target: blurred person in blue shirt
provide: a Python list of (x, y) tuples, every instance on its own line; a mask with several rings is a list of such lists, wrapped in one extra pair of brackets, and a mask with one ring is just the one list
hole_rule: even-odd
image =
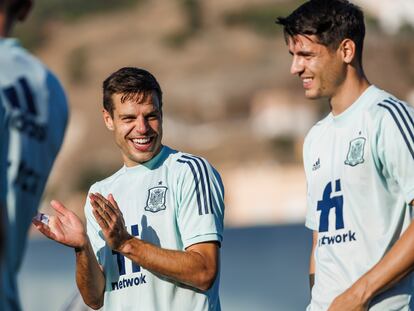
[(36, 214), (48, 177), (63, 140), (68, 117), (68, 109), (66, 97), (59, 81), (38, 59), (22, 48), (17, 40), (9, 37), (16, 22), (24, 21), (32, 6), (32, 0), (0, 0), (0, 168), (0, 204), (2, 235), (3, 235), (2, 248), (0, 295), (0, 310), (21, 310), (17, 286), (17, 274), (22, 263), (28, 232), (32, 217)]

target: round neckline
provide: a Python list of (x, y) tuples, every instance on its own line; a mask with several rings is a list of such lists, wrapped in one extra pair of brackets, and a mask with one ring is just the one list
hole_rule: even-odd
[(161, 148), (162, 149), (158, 152), (159, 153), (146, 162), (132, 166), (128, 167), (124, 162), (123, 168), (122, 168), (124, 172), (128, 172), (133, 171), (144, 169), (152, 169), (158, 162), (163, 156), (165, 154), (166, 148), (163, 144)]
[(331, 111), (329, 115), (331, 120), (336, 123), (341, 123), (346, 121), (353, 112), (363, 107), (366, 100), (376, 88), (374, 85), (370, 85), (350, 106), (341, 113), (338, 115), (334, 116)]

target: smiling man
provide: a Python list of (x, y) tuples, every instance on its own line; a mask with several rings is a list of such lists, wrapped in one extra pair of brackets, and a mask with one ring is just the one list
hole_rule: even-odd
[(219, 291), (219, 252), (222, 239), (224, 208), (223, 199), (224, 189), (219, 175), (207, 161), (200, 157), (176, 151), (162, 144), (162, 92), (156, 79), (147, 71), (136, 68), (122, 68), (104, 80), (103, 116), (106, 126), (114, 135), (115, 141), (121, 152), (124, 165), (118, 172), (102, 181), (96, 183), (91, 187), (85, 209), (87, 222), (86, 231), (77, 216), (55, 200), (51, 203), (57, 212), (57, 216), (50, 216), (48, 222), (41, 217), (33, 221), (36, 227), (48, 237), (68, 246), (75, 248), (77, 269), (76, 274), (77, 285), (85, 303), (94, 309), (166, 311), (173, 310), (220, 310)]
[(287, 17), (281, 17), (276, 21), (283, 26), (287, 45), (292, 58), (291, 73), (300, 77), (307, 99), (327, 98), (332, 111), (311, 129), (304, 142), (304, 164), (308, 188), (308, 207), (305, 225), (313, 231), (313, 247), (310, 261), (311, 301), (307, 309), (313, 311), (318, 310), (413, 310), (414, 279), (411, 272), (414, 267), (414, 225), (412, 221), (414, 192), (414, 113), (412, 108), (392, 95), (369, 83), (362, 68), (362, 53), (365, 30), (363, 13), (360, 9), (346, 0), (312, 0), (303, 4)]

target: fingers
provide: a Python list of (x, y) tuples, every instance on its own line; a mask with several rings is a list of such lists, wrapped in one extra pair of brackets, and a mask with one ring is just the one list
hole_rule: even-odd
[[(112, 202), (111, 201), (107, 199), (99, 193), (93, 193), (95, 194), (91, 194), (94, 198), (94, 199), (100, 206), (102, 208), (109, 214), (112, 216), (112, 214), (116, 214), (119, 209), (112, 196)], [(110, 194), (108, 197), (109, 199), (111, 196)]]
[(33, 225), (43, 234), (47, 237), (53, 240), (56, 240), (56, 235), (51, 231), (49, 226), (40, 221), (35, 218), (33, 218), (32, 221)]
[(99, 215), (99, 220), (103, 222), (103, 227), (108, 227), (111, 223), (115, 223), (119, 219), (122, 214), (116, 202), (111, 194), (109, 195), (107, 199), (98, 193), (92, 193), (89, 195), (91, 204), (93, 208), (94, 214)]
[(104, 202), (101, 198), (94, 194), (90, 194), (90, 201), (93, 208), (93, 213), (98, 222), (102, 222), (103, 228), (104, 228), (108, 227), (111, 222), (113, 221), (112, 217), (113, 213), (107, 205), (105, 201)]
[(52, 207), (58, 214), (62, 216), (66, 216), (68, 212), (68, 211), (64, 205), (60, 202), (56, 200), (52, 200), (50, 203)]
[[(104, 230), (108, 229), (109, 225), (109, 221), (102, 216), (99, 208), (95, 207), (94, 207), (92, 211), (95, 218), (98, 223), (99, 226)], [(93, 207), (95, 203), (92, 203), (92, 200), (91, 203)]]
[(122, 213), (119, 208), (119, 207), (112, 194), (109, 194), (108, 197), (108, 201), (112, 204), (115, 209)]
[(112, 194), (109, 194), (107, 198), (106, 198), (99, 193), (90, 193), (89, 196), (93, 214), (98, 224), (101, 228), (106, 241), (111, 249), (116, 250), (119, 248), (126, 239), (130, 238), (130, 236), (126, 230), (125, 222), (121, 211), (119, 207)]
[(112, 194), (109, 194), (107, 198), (106, 198), (99, 193), (91, 193), (89, 196), (93, 214), (99, 225), (104, 231), (117, 231), (125, 229), (125, 225), (122, 213), (119, 208), (119, 207)]

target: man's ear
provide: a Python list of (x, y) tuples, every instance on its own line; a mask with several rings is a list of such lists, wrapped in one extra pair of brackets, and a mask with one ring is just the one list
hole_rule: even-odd
[(356, 53), (356, 45), (354, 41), (350, 39), (345, 39), (340, 43), (339, 50), (340, 51), (343, 61), (348, 64), (349, 64), (355, 59)]
[(111, 131), (115, 130), (114, 129), (113, 117), (111, 115), (106, 109), (102, 109), (103, 117), (106, 127)]

